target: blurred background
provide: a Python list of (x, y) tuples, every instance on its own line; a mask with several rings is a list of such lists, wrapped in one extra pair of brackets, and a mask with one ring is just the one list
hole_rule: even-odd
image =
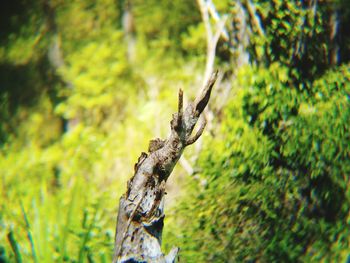
[(154, 0), (82, 0), (78, 1), (50, 0), (4, 0), (0, 12), (0, 262), (111, 262), (119, 197), (125, 192), (127, 180), (133, 175), (133, 166), (141, 152), (147, 150), (149, 140), (156, 137), (167, 138), (172, 113), (176, 111), (178, 89), (183, 88), (186, 102), (191, 101), (214, 69), (219, 69), (220, 75), (205, 114), (208, 123), (202, 139), (187, 149), (168, 182), (165, 227), (163, 237), (164, 251), (178, 245), (181, 249), (180, 256), (183, 262), (345, 262), (349, 254), (350, 228), (350, 131), (350, 3), (346, 0), (306, 0), (302, 1), (264, 0), (192, 0), (188, 1)]

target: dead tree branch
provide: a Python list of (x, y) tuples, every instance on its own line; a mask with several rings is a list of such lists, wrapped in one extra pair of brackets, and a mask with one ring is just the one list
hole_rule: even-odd
[(142, 153), (138, 161), (135, 165), (135, 175), (129, 180), (126, 193), (120, 199), (115, 242), (114, 257), (113, 262), (175, 262), (178, 251), (176, 247), (166, 256), (161, 252), (161, 242), (164, 216), (164, 204), (165, 184), (175, 165), (181, 156), (185, 147), (195, 142), (201, 135), (204, 129), (205, 123), (200, 127), (196, 135), (192, 136), (194, 128), (201, 114), (207, 105), (210, 98), (212, 88), (217, 78), (217, 72), (214, 72), (199, 96), (183, 110), (183, 95), (182, 90), (179, 91), (178, 104), (178, 111), (174, 114), (170, 124), (171, 128), (170, 136), (165, 140), (157, 139), (151, 140), (148, 154)]

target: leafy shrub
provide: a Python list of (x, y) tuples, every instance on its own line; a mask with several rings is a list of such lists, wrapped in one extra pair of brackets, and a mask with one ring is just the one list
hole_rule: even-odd
[(259, 260), (266, 262), (282, 262), (311, 261), (325, 259), (338, 261), (345, 258), (349, 240), (349, 199), (350, 195), (348, 175), (350, 171), (349, 148), (350, 137), (348, 132), (350, 115), (349, 104), (350, 100), (349, 67), (345, 66), (329, 72), (322, 78), (315, 81), (310, 92), (289, 86), (284, 75), (287, 69), (274, 64), (268, 69), (243, 69), (235, 85), (240, 87), (226, 111), (226, 117), (222, 125), (222, 137), (209, 142), (211, 146), (202, 154), (199, 165), (202, 169), (201, 180), (207, 183), (203, 187), (195, 183), (188, 191), (192, 193), (180, 210), (187, 221), (184, 225), (182, 251), (187, 261), (197, 257), (203, 262), (208, 260), (212, 262), (243, 262)]

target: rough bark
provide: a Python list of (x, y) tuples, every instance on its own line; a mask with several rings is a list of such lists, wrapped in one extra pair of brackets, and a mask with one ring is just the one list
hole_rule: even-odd
[(149, 145), (148, 154), (143, 152), (134, 167), (134, 176), (129, 180), (126, 193), (120, 199), (115, 242), (114, 257), (113, 262), (175, 262), (179, 248), (173, 248), (168, 255), (164, 255), (161, 250), (161, 245), (164, 216), (164, 206), (165, 184), (173, 169), (182, 154), (185, 147), (195, 142), (201, 135), (205, 126), (205, 122), (203, 122), (196, 133), (192, 135), (193, 130), (209, 100), (212, 88), (217, 78), (217, 72), (214, 72), (199, 96), (183, 110), (183, 95), (181, 90), (179, 91), (178, 112), (174, 114), (170, 123), (171, 129), (170, 136), (165, 140), (157, 139), (151, 140)]

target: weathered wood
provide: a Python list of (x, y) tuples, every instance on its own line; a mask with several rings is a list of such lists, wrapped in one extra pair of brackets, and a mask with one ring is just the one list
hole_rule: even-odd
[(143, 152), (135, 166), (135, 172), (133, 177), (129, 180), (126, 193), (120, 199), (115, 242), (114, 257), (113, 262), (175, 262), (178, 251), (178, 248), (173, 248), (167, 256), (162, 253), (161, 248), (162, 234), (164, 218), (164, 204), (165, 184), (173, 169), (180, 157), (185, 147), (195, 142), (201, 135), (205, 126), (204, 121), (195, 135), (191, 136), (194, 128), (201, 114), (208, 103), (212, 88), (217, 78), (217, 72), (215, 72), (208, 81), (201, 94), (194, 102), (189, 104), (184, 111), (183, 108), (183, 95), (181, 89), (179, 92), (178, 112), (174, 114), (170, 124), (171, 128), (170, 136), (166, 140), (156, 139), (150, 141), (149, 150), (148, 154)]

